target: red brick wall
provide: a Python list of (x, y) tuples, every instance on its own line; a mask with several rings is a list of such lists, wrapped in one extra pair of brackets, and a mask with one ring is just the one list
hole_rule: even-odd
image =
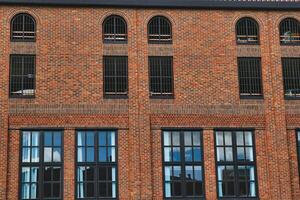
[[(278, 24), (283, 17), (290, 16), (300, 19), (299, 11), (246, 11), (149, 9), (38, 7), (1, 6), (0, 11), (0, 129), (0, 199), (17, 199), (19, 177), (19, 128), (38, 128), (57, 127), (65, 129), (64, 140), (64, 200), (74, 199), (75, 189), (74, 177), (75, 171), (74, 154), (75, 144), (75, 129), (83, 127), (102, 128), (113, 127), (119, 129), (119, 155), (118, 159), (119, 169), (119, 196), (121, 200), (153, 199), (158, 200), (163, 199), (161, 132), (161, 127), (197, 127), (203, 129), (205, 168), (205, 180), (206, 196), (208, 200), (217, 199), (216, 188), (215, 159), (213, 129), (223, 127), (244, 128), (256, 128), (256, 152), (259, 192), (260, 200), (296, 200), (300, 198), (299, 177), (296, 151), (295, 128), (300, 128), (300, 103), (296, 101), (284, 101), (282, 83), (281, 56), (299, 56), (300, 47), (279, 47)], [(36, 97), (32, 99), (8, 99), (9, 57), (10, 53), (36, 53)], [(103, 74), (102, 55), (128, 55), (129, 67), (129, 99), (103, 99)], [(174, 59), (174, 72), (175, 98), (162, 100), (149, 99), (148, 55), (171, 55)], [(262, 71), (264, 100), (240, 100), (239, 95), (237, 65), (237, 56), (258, 56), (262, 58)], [(10, 43), (10, 20), (13, 15), (20, 12), (28, 12), (34, 16), (37, 22), (37, 39), (36, 43)], [(102, 20), (110, 14), (118, 14), (124, 17), (128, 24), (128, 45), (103, 45), (102, 40)], [(173, 26), (173, 45), (147, 45), (147, 22), (152, 16), (160, 14), (169, 18)], [(257, 46), (237, 46), (235, 40), (235, 23), (241, 16), (251, 16), (259, 22), (261, 44)]]

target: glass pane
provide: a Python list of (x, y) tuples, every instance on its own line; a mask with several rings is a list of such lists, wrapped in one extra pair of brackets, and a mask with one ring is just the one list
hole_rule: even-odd
[(86, 197), (94, 197), (94, 184), (92, 183), (87, 183), (86, 186)]
[(52, 190), (51, 185), (50, 183), (44, 183), (43, 186), (44, 186), (43, 190), (44, 194), (44, 197), (48, 198), (51, 197), (51, 188)]
[(99, 139), (98, 137), (99, 142), (98, 140), (99, 146), (106, 146), (106, 132), (99, 132), (99, 137), (98, 135)]
[(22, 182), (24, 183), (25, 182), (29, 182), (30, 180), (30, 168), (28, 167), (22, 167)]
[(77, 145), (80, 146), (85, 146), (85, 133), (83, 132), (78, 132), (77, 137)]
[(94, 146), (94, 133), (92, 132), (87, 132), (86, 135), (86, 145), (89, 146)]
[(223, 191), (223, 187), (224, 185), (221, 181), (220, 183), (219, 181), (218, 186), (219, 197), (223, 197), (224, 196)]
[(224, 145), (223, 136), (223, 132), (216, 132), (216, 140), (217, 146), (223, 146)]
[(170, 162), (171, 160), (172, 155), (171, 148), (167, 147), (165, 147), (164, 150), (164, 161), (166, 162)]
[(83, 182), (84, 180), (84, 176), (85, 168), (83, 167), (78, 167), (77, 170), (77, 182)]
[(30, 185), (28, 184), (22, 184), (22, 196), (21, 194), (22, 198), (23, 199), (29, 199), (30, 197)]
[(246, 160), (249, 161), (254, 161), (253, 150), (253, 148), (251, 147), (247, 147), (246, 150)]
[(245, 144), (249, 146), (252, 146), (253, 145), (252, 136), (252, 132), (248, 132), (250, 131), (246, 132), (245, 133)]
[(77, 197), (80, 198), (84, 198), (84, 184), (83, 183), (79, 183), (78, 185), (77, 183)]
[(180, 148), (178, 147), (179, 148), (175, 147), (177, 148), (173, 148), (173, 162), (176, 162), (181, 160), (180, 155)]
[(108, 135), (108, 145), (113, 146), (115, 146), (115, 132), (109, 132)]
[(53, 167), (53, 181), (60, 181), (61, 169), (60, 167)]
[(223, 181), (223, 179), (224, 181), (223, 176), (225, 172), (224, 169), (225, 171), (225, 167), (223, 166), (218, 166), (218, 181)]
[(102, 162), (106, 162), (106, 155), (107, 155), (106, 151), (106, 147), (100, 147), (99, 150), (99, 161)]
[(226, 161), (233, 161), (233, 157), (232, 148), (230, 147), (226, 147), (225, 149), (226, 157)]
[(173, 132), (172, 136), (173, 138), (173, 146), (179, 146), (180, 144), (180, 133), (178, 132)]
[(44, 145), (47, 146), (52, 146), (52, 133), (50, 132), (45, 132), (44, 135)]
[(106, 178), (107, 174), (106, 176), (107, 172), (107, 168), (105, 167), (99, 167), (98, 169), (98, 173), (99, 181), (103, 181), (107, 180), (107, 176)]
[(116, 198), (116, 183), (113, 183), (112, 186), (112, 197), (115, 198)]
[(31, 170), (31, 182), (38, 182), (38, 174), (39, 168), (37, 167), (32, 167)]
[(52, 160), (52, 148), (46, 147), (48, 148), (44, 148), (44, 162), (51, 162)]
[(89, 162), (94, 162), (94, 148), (93, 147), (91, 148), (86, 148), (87, 153), (86, 156), (86, 161)]
[(179, 166), (174, 166), (173, 169), (173, 178), (172, 176), (174, 182), (174, 180), (179, 180), (181, 176), (181, 167)]
[(32, 148), (31, 155), (32, 153), (31, 162), (39, 162), (39, 149), (37, 148)]
[(217, 161), (225, 161), (224, 152), (224, 148), (222, 147), (217, 147)]
[(37, 184), (31, 184), (31, 195), (30, 195), (32, 199), (36, 199), (38, 196)]
[(109, 147), (108, 150), (108, 161), (111, 162), (115, 162), (115, 147)]
[(191, 146), (192, 144), (192, 133), (190, 132), (184, 132), (184, 144), (187, 146)]
[(99, 183), (99, 196), (102, 197), (106, 197), (106, 193), (107, 187), (106, 183)]
[(112, 178), (111, 176), (111, 181), (116, 181), (116, 171), (115, 167), (112, 167), (111, 170)]
[(39, 146), (39, 132), (32, 132), (32, 146)]
[(186, 147), (185, 150), (185, 161), (193, 161), (193, 154), (192, 147)]
[(61, 162), (61, 149), (59, 148), (54, 148), (53, 151), (53, 162)]
[(30, 132), (23, 132), (23, 140), (22, 145), (25, 146), (30, 146), (31, 144), (31, 136)]
[(244, 136), (243, 132), (236, 132), (236, 137), (237, 145), (240, 146), (244, 146), (244, 142), (243, 137)]
[(45, 182), (50, 181), (52, 180), (51, 175), (52, 172), (50, 171), (52, 171), (51, 168), (52, 167), (45, 167), (44, 170), (44, 181), (47, 181)]
[(194, 179), (193, 170), (193, 166), (187, 166), (185, 167), (186, 173), (186, 177), (187, 181), (190, 181)]
[(181, 188), (181, 182), (176, 182), (172, 184), (173, 186), (172, 194), (173, 193), (172, 195), (175, 196), (181, 196), (182, 193), (181, 192), (182, 188), (181, 190), (182, 186)]
[(60, 184), (58, 183), (54, 183), (53, 186), (53, 197), (60, 197)]
[(194, 174), (195, 180), (200, 181), (202, 181), (202, 167), (200, 166), (194, 166)]
[(79, 149), (78, 147), (77, 156), (77, 161), (80, 162), (84, 162), (85, 160), (85, 149), (81, 147)]
[(85, 173), (86, 179), (86, 181), (93, 181), (95, 176), (94, 168), (92, 167), (86, 167)]
[(191, 196), (193, 196), (194, 195), (193, 182), (187, 182), (186, 185), (186, 195)]
[(250, 186), (249, 191), (251, 197), (256, 197), (256, 191), (255, 182), (250, 182)]
[(30, 148), (23, 148), (22, 155), (22, 160), (23, 164), (25, 162), (30, 162)]
[(54, 138), (53, 137), (54, 142), (54, 146), (61, 146), (61, 132), (54, 132), (53, 136)]
[(201, 140), (200, 136), (200, 132), (193, 132), (193, 145), (196, 146), (200, 146), (201, 145), (201, 141), (199, 140)]
[(172, 171), (172, 167), (170, 166), (166, 166), (165, 169), (165, 173), (164, 171), (165, 175), (165, 181), (170, 181), (171, 179)]
[(238, 147), (237, 150), (237, 159), (240, 160), (244, 160), (245, 159), (244, 148), (242, 147)]
[(225, 145), (227, 146), (231, 146), (232, 144), (232, 133), (230, 132), (224, 132), (225, 140)]
[(171, 133), (169, 132), (164, 132), (164, 146), (171, 146)]
[(171, 197), (171, 184), (169, 183), (165, 183), (165, 196), (167, 197)]
[(201, 161), (201, 151), (200, 147), (196, 147), (196, 149), (194, 146), (194, 161), (197, 161), (195, 162), (200, 161)]

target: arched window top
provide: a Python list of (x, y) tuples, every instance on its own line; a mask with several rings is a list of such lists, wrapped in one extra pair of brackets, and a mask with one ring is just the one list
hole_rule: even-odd
[(244, 17), (239, 20), (238, 21), (236, 24), (236, 35), (237, 43), (240, 44), (259, 44), (259, 26), (257, 22), (253, 19), (248, 17)]
[(148, 37), (149, 43), (172, 43), (172, 26), (170, 20), (163, 16), (155, 16), (149, 21), (148, 28)]
[(300, 44), (300, 22), (297, 20), (293, 18), (287, 18), (283, 20), (282, 20), (280, 24), (280, 40), (281, 44), (285, 45), (294, 44)]
[(26, 13), (21, 13), (14, 16), (11, 21), (11, 40), (14, 41), (35, 41), (36, 35), (36, 22), (34, 18), (30, 15)]
[(127, 42), (127, 25), (125, 20), (121, 16), (115, 15), (111, 15), (106, 18), (103, 23), (103, 41), (109, 43), (122, 43)]

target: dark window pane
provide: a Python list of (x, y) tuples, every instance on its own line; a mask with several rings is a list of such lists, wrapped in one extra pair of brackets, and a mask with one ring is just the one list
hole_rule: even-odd
[(148, 35), (149, 43), (172, 43), (172, 29), (170, 21), (166, 18), (162, 16), (155, 16), (157, 17), (153, 17), (149, 22), (148, 27)]
[(259, 29), (258, 24), (254, 19), (250, 18), (243, 18), (239, 20), (236, 25), (237, 43), (240, 44), (258, 44), (259, 42)]
[(99, 180), (102, 181), (108, 180), (106, 177), (107, 172), (106, 169), (108, 168), (104, 167), (99, 167), (99, 173), (98, 171), (99, 176)]
[(297, 20), (293, 18), (285, 18), (280, 24), (280, 40), (281, 44), (285, 45), (296, 44), (300, 44), (300, 22)]
[(299, 98), (300, 96), (300, 58), (284, 58), (282, 59), (283, 77), (284, 83), (285, 97), (290, 98)]
[(194, 186), (193, 182), (187, 182), (186, 185), (186, 195), (191, 196), (195, 195), (194, 194)]
[(53, 197), (60, 197), (60, 184), (58, 183), (54, 183), (53, 186)]
[(106, 197), (107, 193), (106, 190), (107, 192), (107, 187), (106, 183), (99, 183), (99, 196), (102, 197)]
[(51, 183), (44, 183), (44, 197), (48, 198), (51, 197), (52, 197), (51, 191), (52, 189)]
[(94, 197), (95, 196), (94, 193), (94, 183), (87, 183), (86, 186), (86, 197)]
[(182, 192), (181, 189), (182, 191), (181, 187), (182, 187), (180, 182), (174, 182), (173, 185), (172, 196), (181, 196), (182, 194)]
[(86, 170), (86, 180), (89, 181), (93, 181), (94, 179), (94, 168), (92, 167), (87, 167)]
[(44, 172), (44, 181), (50, 181), (53, 179), (51, 178), (52, 172), (51, 167), (45, 167)]
[(59, 167), (53, 167), (53, 181), (60, 181), (61, 172), (61, 168)]
[(114, 43), (121, 42), (126, 42), (127, 40), (127, 26), (125, 21), (122, 17), (113, 15), (114, 16), (110, 16), (105, 19), (103, 25), (103, 34), (104, 42), (110, 42)]
[(11, 22), (11, 37), (12, 41), (35, 41), (35, 29), (36, 24), (34, 19), (31, 15), (23, 13), (14, 16)]

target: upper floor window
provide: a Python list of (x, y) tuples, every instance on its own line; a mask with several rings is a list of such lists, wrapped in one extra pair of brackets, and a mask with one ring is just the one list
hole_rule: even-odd
[(30, 15), (25, 13), (23, 13), (15, 15), (11, 21), (11, 40), (14, 41), (35, 41), (36, 33), (36, 23), (34, 18)]
[(157, 56), (153, 57), (149, 57), (149, 61), (150, 81), (150, 96), (153, 97), (172, 97), (173, 95), (173, 58), (168, 56)]
[(149, 22), (148, 27), (148, 37), (149, 43), (172, 43), (172, 27), (171, 23), (166, 17), (160, 16), (155, 16), (157, 17), (153, 17)]
[(21, 162), (20, 195), (22, 200), (28, 199), (28, 200), (32, 199), (47, 200), (51, 199), (62, 200), (63, 198), (63, 194), (62, 190), (63, 186), (63, 179), (62, 142), (62, 131), (23, 131), (21, 137)]
[(240, 97), (243, 98), (261, 98), (263, 94), (262, 93), (262, 89), (261, 68), (261, 62), (260, 58), (250, 58), (246, 57), (248, 58), (238, 58), (238, 67), (239, 77)]
[(218, 194), (219, 198), (240, 199), (247, 199), (245, 198), (257, 199), (257, 188), (256, 167), (255, 160), (254, 139), (252, 131), (215, 131), (216, 145), (216, 156), (217, 160), (216, 164), (217, 170), (217, 182)]
[(163, 163), (164, 185), (164, 195), (166, 199), (171, 199), (175, 198), (182, 199), (184, 198), (189, 199), (204, 199), (204, 178), (203, 158), (202, 137), (202, 133), (199, 131), (163, 131)]
[(280, 40), (281, 44), (286, 45), (296, 44), (299, 45), (300, 43), (300, 23), (298, 20), (291, 18), (285, 18), (280, 24)]
[(237, 43), (240, 44), (259, 44), (259, 26), (257, 22), (254, 19), (246, 17), (239, 20), (236, 25), (236, 31)]
[(300, 130), (297, 130), (296, 133), (296, 146), (297, 150), (296, 148), (298, 159), (298, 169), (299, 171), (298, 172), (300, 176)]
[(91, 199), (95, 200), (102, 199), (118, 199), (117, 192), (117, 140), (116, 131), (99, 131), (87, 130), (85, 131), (77, 131), (77, 147), (76, 180), (76, 196), (78, 200), (84, 200)]
[(300, 58), (284, 58), (282, 59), (283, 77), (284, 87), (285, 97), (288, 98), (300, 98)]
[(118, 43), (118, 42), (122, 43), (127, 42), (127, 25), (125, 20), (121, 17), (116, 15), (113, 15), (108, 17), (104, 20), (103, 27), (103, 38), (104, 42), (111, 43)]
[(13, 97), (27, 97), (34, 96), (35, 92), (35, 55), (11, 55), (10, 60), (10, 96)]

